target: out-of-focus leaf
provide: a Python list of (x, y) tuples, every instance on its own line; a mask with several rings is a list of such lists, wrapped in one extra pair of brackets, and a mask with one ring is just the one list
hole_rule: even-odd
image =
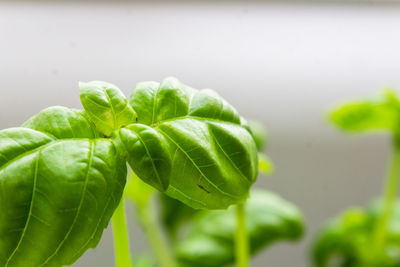
[(365, 232), (374, 230), (367, 227), (367, 216), (363, 210), (354, 208), (344, 213), (337, 218), (329, 223), (318, 235), (317, 240), (313, 248), (313, 257), (314, 265), (320, 267), (340, 267), (360, 266), (363, 250), (362, 246), (367, 244), (369, 237)]
[(394, 93), (387, 92), (385, 96), (380, 99), (363, 101), (358, 101), (350, 102), (339, 105), (331, 111), (329, 115), (332, 122), (336, 124), (340, 128), (347, 131), (354, 132), (383, 131), (397, 131), (399, 126), (400, 112), (400, 105)]
[[(228, 265), (234, 262), (234, 235), (236, 227), (235, 211), (232, 207), (226, 211), (203, 211), (196, 216), (189, 231), (188, 236), (177, 246), (177, 256), (182, 266), (193, 267), (219, 267)], [(255, 253), (264, 247), (278, 240), (297, 240), (303, 234), (303, 219), (299, 210), (292, 204), (286, 201), (277, 195), (267, 191), (254, 190), (246, 203), (246, 223), (249, 235), (251, 250), (251, 254)]]
[(146, 207), (148, 203), (151, 196), (155, 193), (155, 189), (151, 186), (144, 182), (139, 178), (136, 175), (136, 174), (131, 171), (130, 171), (128, 176), (127, 185), (126, 183), (124, 194), (129, 198), (135, 201), (136, 204), (141, 206), (142, 207)]
[(170, 238), (173, 239), (177, 238), (177, 233), (180, 226), (185, 222), (190, 220), (198, 211), (173, 198), (170, 197), (165, 194), (160, 194), (161, 213), (161, 217), (162, 223), (164, 227), (168, 233)]
[(263, 153), (259, 153), (258, 156), (258, 168), (259, 172), (265, 175), (267, 175), (271, 174), (274, 170), (274, 166), (272, 162), (268, 156)]
[(264, 126), (260, 122), (252, 120), (251, 119), (248, 123), (257, 147), (258, 151), (262, 151), (266, 148), (267, 144), (267, 132)]
[(326, 225), (318, 234), (312, 249), (314, 267), (358, 267), (362, 266), (375, 267), (391, 267), (400, 266), (400, 201), (397, 201), (395, 210), (388, 227), (388, 240), (386, 245), (385, 254), (378, 258), (374, 257), (373, 244), (375, 229), (377, 223), (381, 212), (381, 202), (375, 202), (366, 209), (356, 208), (351, 209), (341, 214)]
[(137, 255), (132, 257), (132, 267), (155, 267), (154, 260), (148, 255)]
[(137, 115), (128, 102), (126, 98), (120, 90), (115, 86), (106, 82), (96, 81), (86, 83), (79, 83), (81, 102), (86, 112), (99, 131), (105, 135), (110, 136), (112, 132), (132, 123), (136, 122)]

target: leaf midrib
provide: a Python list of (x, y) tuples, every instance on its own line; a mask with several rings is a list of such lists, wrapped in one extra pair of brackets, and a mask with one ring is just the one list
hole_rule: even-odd
[(93, 141), (89, 139), (89, 149), (88, 160), (88, 164), (85, 177), (85, 183), (83, 187), (81, 195), (79, 204), (73, 221), (63, 239), (59, 244), (54, 253), (49, 256), (43, 263), (38, 266), (41, 267), (45, 265), (55, 256), (56, 256), (59, 251), (70, 235), (75, 225), (80, 214), (85, 197), (87, 189), (89, 178), (89, 173), (92, 166), (93, 156), (94, 158), (95, 141)]
[(16, 247), (13, 251), (8, 258), (4, 267), (7, 267), (11, 260), (17, 252), (20, 247), (21, 243), (24, 238), (29, 225), (30, 221), (32, 217), (33, 204), (34, 202), (36, 187), (37, 184), (38, 168), (40, 156), (40, 150), (39, 150), (35, 165), (34, 181), (33, 182), (32, 197), (30, 202), (30, 206), (28, 215), (27, 220), (24, 227), (23, 231)]
[(222, 194), (227, 196), (233, 199), (238, 199), (238, 197), (237, 197), (226, 192), (225, 192), (215, 184), (202, 172), (198, 166), (193, 160), (186, 152), (183, 148), (179, 146), (180, 145), (164, 131), (159, 128), (158, 130), (162, 132), (178, 149), (187, 157), (196, 169), (197, 169), (201, 176), (205, 178), (205, 180)]

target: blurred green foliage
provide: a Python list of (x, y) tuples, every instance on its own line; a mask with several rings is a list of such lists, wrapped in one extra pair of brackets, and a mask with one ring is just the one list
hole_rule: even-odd
[[(176, 247), (177, 257), (182, 266), (191, 267), (219, 267), (228, 265), (234, 263), (234, 235), (236, 227), (235, 211), (232, 207), (225, 211), (205, 211), (198, 213), (193, 220), (187, 235)], [(296, 240), (300, 238), (304, 230), (303, 219), (301, 212), (292, 204), (272, 192), (261, 190), (253, 190), (250, 197), (245, 204), (246, 224), (250, 240), (251, 254), (254, 254), (263, 248), (279, 240)]]
[(362, 101), (357, 101), (347, 102), (337, 106), (329, 112), (329, 118), (333, 123), (343, 130), (356, 133), (376, 131), (381, 131), (398, 132), (400, 125), (400, 101), (394, 91), (390, 90), (385, 90), (379, 98)]
[(314, 266), (319, 267), (391, 267), (400, 266), (400, 200), (397, 200), (396, 205), (387, 228), (388, 233), (388, 237), (383, 254), (378, 257), (373, 253), (374, 247), (374, 235), (377, 224), (382, 212), (382, 201), (376, 201), (369, 205), (366, 209), (360, 208), (353, 208), (344, 212), (329, 222), (319, 233), (314, 243), (312, 250), (312, 254)]

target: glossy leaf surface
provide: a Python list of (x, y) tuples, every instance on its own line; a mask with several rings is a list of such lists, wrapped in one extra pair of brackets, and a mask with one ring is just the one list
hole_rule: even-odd
[(96, 246), (104, 229), (107, 225), (121, 197), (126, 175), (126, 167), (124, 161), (118, 155), (113, 144), (109, 140), (80, 138), (58, 139), (40, 132), (25, 128), (11, 128), (0, 132), (0, 153), (1, 157), (0, 176), (0, 206), (2, 211), (0, 215), (0, 266), (10, 267), (41, 266), (60, 266), (73, 264), (87, 249)]
[[(197, 215), (186, 239), (179, 243), (177, 250), (177, 255), (182, 266), (201, 267), (219, 267), (228, 265), (234, 263), (234, 235), (236, 227), (235, 212), (233, 207), (225, 211), (203, 211)], [(249, 235), (252, 255), (262, 248), (278, 240), (296, 240), (303, 234), (303, 221), (302, 216), (298, 209), (290, 203), (284, 200), (275, 194), (267, 191), (254, 190), (246, 203), (246, 222)]]
[(82, 105), (90, 118), (94, 123), (99, 131), (105, 135), (110, 136), (112, 132), (132, 123), (136, 122), (136, 114), (121, 91), (114, 85), (105, 82), (97, 81), (86, 83), (80, 83), (79, 86), (81, 92), (80, 96)]
[(394, 267), (400, 265), (400, 227), (399, 223), (400, 219), (400, 201), (397, 201), (395, 209), (388, 227), (388, 239), (384, 253), (378, 259), (374, 253), (374, 242), (370, 242), (374, 239), (375, 228), (381, 213), (380, 205), (377, 201), (365, 210), (360, 208), (353, 208), (341, 214), (326, 225), (319, 233), (314, 243), (312, 252), (314, 266), (319, 267), (350, 267), (369, 266)]
[(127, 160), (135, 174), (145, 182), (150, 185), (161, 191), (165, 191), (168, 187), (170, 179), (172, 162), (170, 152), (166, 141), (163, 136), (151, 127), (141, 124), (133, 124), (121, 129), (118, 134), (118, 137), (123, 147), (126, 151)]
[(47, 134), (56, 138), (98, 138), (101, 134), (96, 129), (93, 123), (89, 119), (87, 115), (84, 111), (72, 109), (60, 106), (53, 106), (43, 110), (23, 124), (22, 127), (33, 129)]
[(216, 93), (209, 89), (197, 91), (181, 83), (176, 78), (168, 78), (160, 83), (148, 82), (138, 84), (133, 91), (130, 102), (138, 116), (138, 123), (152, 127), (162, 135), (168, 144), (170, 154), (172, 158), (172, 165), (170, 183), (167, 194), (194, 208), (223, 209), (233, 204), (243, 201), (247, 196), (249, 188), (256, 178), (257, 174), (257, 150), (253, 138), (249, 132), (241, 123), (241, 119), (236, 110), (231, 106)]

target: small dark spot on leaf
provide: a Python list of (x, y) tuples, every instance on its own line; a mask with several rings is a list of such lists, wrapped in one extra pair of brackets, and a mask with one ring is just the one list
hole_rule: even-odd
[(203, 185), (198, 184), (198, 187), (202, 190), (209, 194), (210, 194), (210, 191), (209, 191), (202, 186)]

